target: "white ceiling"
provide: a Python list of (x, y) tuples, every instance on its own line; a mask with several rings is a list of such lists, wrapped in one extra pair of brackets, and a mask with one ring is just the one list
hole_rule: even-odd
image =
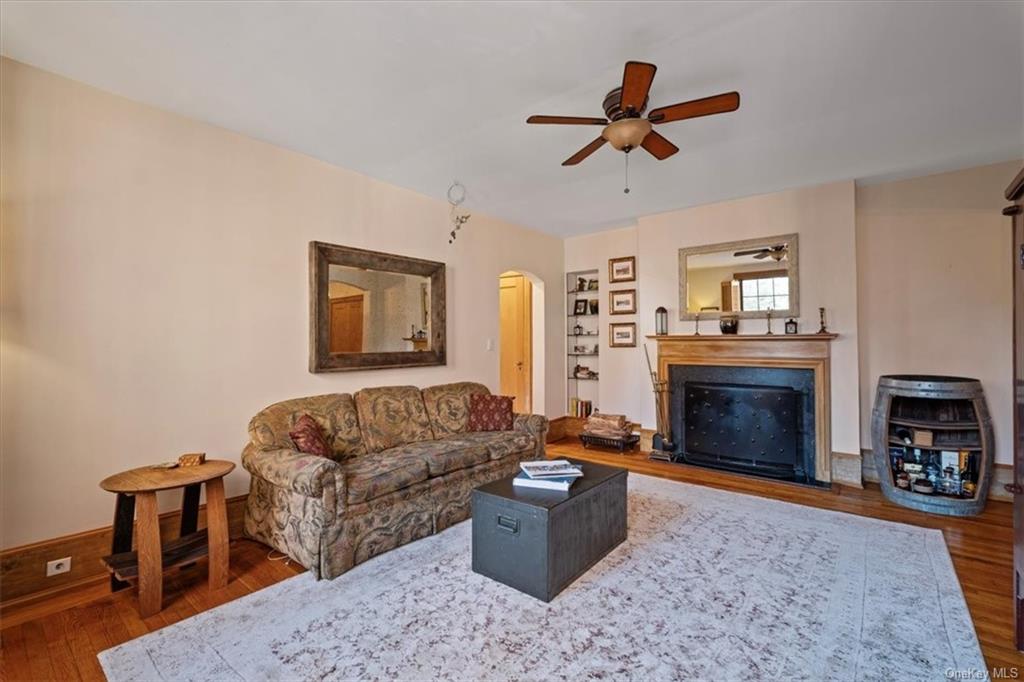
[[(259, 138), (441, 199), (455, 177), (468, 187), (468, 207), (554, 234), (568, 235), (628, 224), (638, 216), (709, 202), (835, 180), (908, 175), (1022, 157), (1024, 149), (1024, 4), (1017, 2), (670, 3), (616, 2), (374, 3), (22, 2), (0, 3), (0, 47), (4, 55), (128, 97)], [(623, 195), (623, 155), (606, 146), (576, 168), (559, 164), (599, 134), (598, 127), (526, 126), (528, 114), (600, 115), (603, 96), (620, 82), (624, 61), (633, 59), (655, 62), (659, 68), (651, 93), (651, 108), (731, 90), (743, 95), (739, 112), (658, 127), (682, 152), (661, 163), (640, 150), (630, 157), (631, 194)]]

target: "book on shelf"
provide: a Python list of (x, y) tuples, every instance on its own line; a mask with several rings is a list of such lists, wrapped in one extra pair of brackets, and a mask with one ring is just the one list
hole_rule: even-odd
[(574, 397), (570, 399), (569, 410), (569, 416), (581, 418), (587, 417), (593, 413), (593, 403), (589, 400), (584, 400)]
[(561, 477), (541, 478), (537, 479), (531, 478), (524, 472), (520, 472), (513, 480), (513, 485), (518, 487), (567, 492), (578, 477)]
[(570, 478), (577, 478), (583, 475), (582, 469), (578, 466), (573, 464), (567, 460), (560, 459), (558, 460), (545, 460), (521, 462), (520, 466), (522, 473), (532, 479), (557, 478), (569, 477)]

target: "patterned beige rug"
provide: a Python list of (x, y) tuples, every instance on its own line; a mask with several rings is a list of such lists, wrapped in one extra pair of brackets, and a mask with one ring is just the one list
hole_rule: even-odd
[(110, 680), (267, 680), (271, 679), (532, 680), (601, 678), (651, 680), (942, 680), (950, 670), (986, 669), (957, 578), (940, 532), (646, 477), (630, 475), (629, 539), (548, 605), (470, 571), (470, 522), (373, 559), (335, 580), (318, 582), (304, 574), (99, 654), (100, 662)]

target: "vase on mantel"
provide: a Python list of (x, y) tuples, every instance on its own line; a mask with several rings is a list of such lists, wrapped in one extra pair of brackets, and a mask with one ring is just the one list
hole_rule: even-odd
[(723, 315), (720, 319), (719, 325), (722, 334), (733, 335), (738, 334), (739, 318), (734, 315)]

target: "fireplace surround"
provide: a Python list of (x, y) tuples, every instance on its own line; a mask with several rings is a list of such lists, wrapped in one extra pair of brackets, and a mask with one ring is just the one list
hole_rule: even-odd
[[(687, 381), (693, 384), (717, 384), (743, 387), (751, 397), (759, 391), (764, 396), (779, 397), (778, 389), (787, 389), (800, 394), (793, 404), (797, 412), (797, 454), (790, 458), (791, 476), (778, 467), (774, 472), (759, 472), (749, 467), (749, 460), (776, 466), (775, 458), (760, 455), (762, 443), (746, 444), (758, 447), (751, 458), (751, 449), (720, 443), (716, 453), (708, 454), (701, 445), (693, 448), (682, 460), (705, 465), (712, 464), (707, 457), (716, 457), (718, 466), (753, 473), (775, 473), (775, 478), (788, 478), (821, 484), (832, 483), (832, 470), (830, 396), (830, 343), (838, 335), (829, 334), (706, 336), (668, 335), (648, 337), (658, 346), (658, 378), (663, 381), (669, 394), (664, 404), (663, 422), (670, 424), (677, 451), (682, 451), (686, 439), (683, 416), (686, 406), (683, 391)], [(731, 404), (728, 410), (721, 409), (719, 431), (728, 427), (744, 429), (748, 441), (769, 425), (776, 426), (781, 416), (773, 418), (766, 412)], [(743, 455), (732, 459), (747, 460), (747, 464), (730, 460), (729, 451)], [(758, 413), (762, 429), (758, 430), (752, 421)]]

